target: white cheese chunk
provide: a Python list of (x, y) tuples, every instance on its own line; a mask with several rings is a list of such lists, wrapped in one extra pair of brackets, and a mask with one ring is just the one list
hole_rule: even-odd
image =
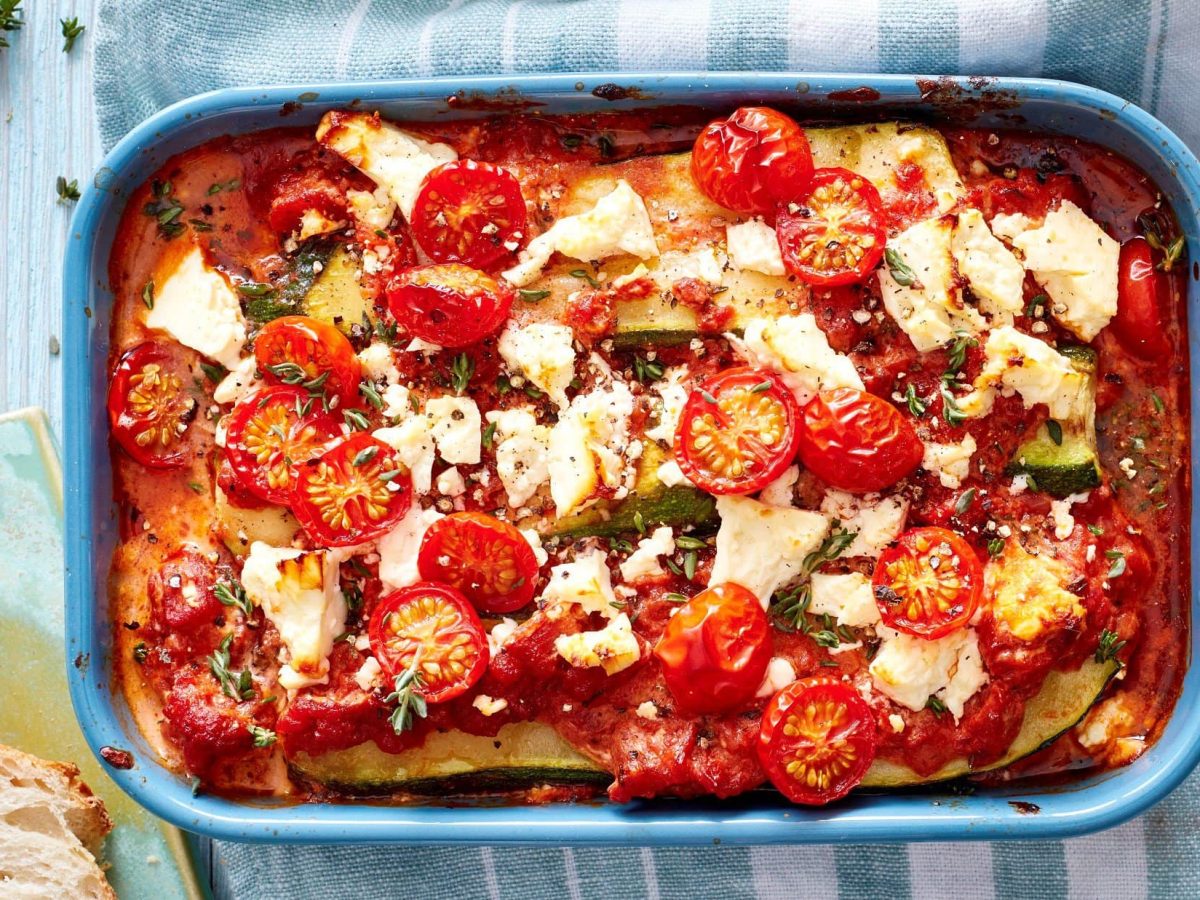
[(495, 425), (494, 440), (497, 473), (506, 490), (509, 505), (514, 508), (524, 505), (549, 478), (549, 460), (550, 428), (538, 424), (532, 408), (525, 407), (506, 410), (491, 410), (486, 415), (487, 421)]
[(1087, 502), (1090, 492), (1086, 492), (1071, 494), (1064, 498), (1051, 501), (1051, 519), (1054, 526), (1055, 537), (1060, 540), (1065, 540), (1070, 537), (1075, 527), (1075, 520), (1071, 512), (1071, 508), (1074, 503)]
[(838, 625), (854, 628), (873, 626), (880, 622), (880, 613), (875, 599), (871, 581), (863, 574), (856, 572), (841, 574), (825, 574), (817, 572), (811, 576), (811, 599), (809, 610), (816, 614), (827, 614), (833, 617)]
[(975, 379), (973, 392), (959, 400), (960, 409), (969, 416), (976, 417), (986, 414), (992, 406), (996, 384), (1019, 392), (1027, 409), (1041, 403), (1046, 404), (1051, 418), (1061, 421), (1086, 422), (1094, 415), (1094, 399), (1090, 390), (1088, 375), (1076, 369), (1069, 358), (1062, 355), (1043, 341), (1010, 327), (1001, 327), (990, 332), (984, 346), (985, 364), (979, 376)]
[(1092, 341), (1117, 312), (1118, 286), (1119, 243), (1109, 236), (1073, 202), (1064, 199), (1058, 208), (1048, 213), (1041, 227), (1024, 232), (1013, 239), (1014, 246), (1024, 253), (1025, 263), (1050, 297), (1052, 315), (1082, 340)]
[(457, 468), (452, 466), (438, 475), (436, 482), (436, 486), (439, 493), (448, 497), (457, 497), (466, 492), (466, 484), (464, 478)]
[(258, 383), (257, 374), (257, 362), (254, 356), (247, 356), (240, 361), (221, 381), (213, 391), (213, 400), (220, 404), (235, 404), (248, 395), (255, 389)]
[(521, 529), (521, 533), (534, 551), (535, 559), (539, 568), (547, 562), (549, 558), (548, 554), (542, 544), (540, 535), (535, 529), (530, 528), (526, 529)]
[(879, 625), (877, 632), (882, 639), (879, 650), (869, 667), (875, 688), (897, 703), (915, 711), (924, 708), (932, 695), (941, 700), (957, 722), (961, 717), (964, 705), (987, 681), (974, 628), (961, 629), (938, 639), (926, 640)]
[(904, 529), (908, 510), (908, 500), (898, 495), (883, 497), (876, 495), (856, 496), (844, 491), (830, 490), (821, 501), (821, 511), (840, 522), (842, 527), (856, 535), (853, 541), (842, 553), (843, 557), (863, 556), (877, 559), (886, 547), (897, 538)]
[(659, 562), (659, 557), (669, 555), (675, 551), (674, 535), (671, 526), (661, 526), (653, 531), (650, 536), (639, 541), (636, 550), (619, 566), (622, 579), (627, 583), (664, 574), (665, 570)]
[(796, 464), (787, 468), (780, 476), (763, 487), (758, 496), (760, 502), (779, 507), (792, 507), (794, 497), (794, 487), (799, 479), (799, 468)]
[(689, 375), (688, 367), (684, 366), (676, 366), (666, 369), (662, 378), (651, 385), (651, 390), (659, 396), (658, 413), (658, 421), (656, 425), (645, 430), (645, 436), (653, 440), (661, 442), (669, 446), (673, 445), (680, 417), (689, 395), (689, 390), (683, 386)]
[(916, 280), (912, 285), (902, 285), (894, 279), (887, 264), (881, 267), (878, 275), (883, 302), (888, 312), (910, 339), (917, 351), (928, 352), (951, 341), (959, 330), (974, 334), (982, 332), (987, 324), (978, 311), (964, 304), (956, 282), (952, 245), (953, 216), (921, 221), (888, 241), (889, 249), (897, 254), (912, 272)]
[(769, 662), (762, 682), (756, 692), (755, 698), (765, 698), (773, 696), (796, 680), (796, 672), (790, 661), (781, 657), (773, 657)]
[(545, 604), (573, 604), (590, 613), (599, 613), (609, 619), (617, 612), (617, 599), (612, 588), (610, 571), (607, 566), (605, 553), (597, 549), (593, 549), (577, 556), (573, 562), (560, 564), (551, 568), (548, 583), (541, 597)]
[(659, 711), (656, 705), (651, 701), (648, 700), (641, 703), (635, 710), (635, 714), (639, 717), (648, 721), (652, 721), (657, 720)]
[(994, 216), (989, 223), (992, 233), (1011, 242), (1020, 234), (1035, 227), (1036, 223), (1029, 217), (1021, 213), (1008, 214), (1000, 213)]
[(398, 383), (401, 379), (400, 373), (395, 363), (395, 358), (391, 349), (388, 345), (382, 342), (374, 342), (357, 354), (364, 375), (371, 380), (376, 381), (386, 380), (391, 383)]
[(296, 690), (309, 685), (325, 683), (328, 678), (328, 657), (335, 639), (343, 630), (348, 608), (338, 585), (338, 563), (327, 550), (307, 551), (290, 548), (277, 548), (256, 540), (251, 545), (241, 576), (242, 584), (248, 596), (274, 625), (288, 653), (288, 660), (279, 672), (279, 682), (285, 689)]
[(247, 325), (242, 313), (238, 295), (222, 273), (208, 266), (199, 247), (194, 245), (182, 258), (173, 270), (156, 287), (153, 307), (145, 317), (148, 328), (165, 331), (180, 343), (232, 369), (239, 365), (247, 336)]
[(786, 273), (777, 236), (774, 228), (767, 224), (759, 217), (743, 223), (726, 225), (727, 246), (730, 262), (736, 269), (753, 271), (772, 276), (782, 276)]
[(373, 192), (350, 189), (346, 194), (352, 215), (371, 232), (387, 230), (391, 224), (396, 211), (396, 204), (385, 187), (377, 187)]
[(373, 436), (395, 450), (399, 461), (408, 469), (412, 483), (415, 494), (426, 494), (430, 490), (432, 478), (432, 468), (435, 458), (435, 444), (429, 428), (429, 421), (423, 416), (413, 416), (397, 426), (374, 430)]
[(626, 452), (629, 441), (629, 419), (634, 409), (634, 399), (628, 387), (619, 381), (576, 397), (551, 431), (548, 462), (551, 495), (559, 518), (579, 508), (594, 494), (601, 484), (613, 488), (623, 484), (627, 463)]
[(454, 464), (478, 464), (481, 458), (482, 418), (476, 402), (471, 398), (445, 395), (427, 400), (425, 407), (425, 414), (429, 421), (429, 430), (440, 455), (446, 462)]
[(669, 487), (690, 483), (675, 460), (671, 459), (659, 465), (656, 471), (656, 477), (664, 486)]
[(566, 390), (575, 375), (574, 336), (570, 326), (546, 323), (535, 323), (522, 327), (511, 322), (499, 338), (498, 349), (510, 372), (522, 375), (547, 395), (561, 409), (568, 405)]
[(490, 717), (502, 711), (508, 707), (508, 701), (504, 698), (494, 698), (485, 694), (480, 694), (475, 697), (472, 702), (472, 706), (481, 713), (484, 717)]
[(615, 255), (628, 254), (644, 259), (655, 257), (659, 253), (648, 212), (642, 199), (625, 180), (619, 180), (613, 191), (598, 200), (592, 210), (560, 219), (545, 232), (534, 238), (520, 254), (518, 265), (504, 272), (503, 277), (515, 286), (523, 286), (535, 280), (555, 252), (583, 261), (601, 260)]
[(750, 590), (766, 608), (777, 588), (785, 585), (801, 573), (804, 559), (821, 545), (831, 526), (828, 517), (815, 512), (774, 507), (745, 497), (726, 495), (717, 498), (716, 504), (721, 520), (716, 541), (716, 553), (709, 582), (712, 586), (732, 581)]
[(456, 152), (446, 144), (430, 142), (404, 131), (375, 114), (339, 112), (326, 114), (317, 128), (316, 139), (336, 152), (386, 190), (405, 218), (409, 217), (425, 176), (435, 167), (458, 158)]
[(937, 475), (942, 486), (949, 488), (956, 488), (970, 475), (970, 459), (978, 447), (974, 437), (968, 434), (959, 442), (942, 443), (926, 442), (922, 464), (925, 469)]
[(519, 628), (519, 624), (513, 618), (505, 617), (494, 625), (487, 635), (490, 654), (493, 658), (512, 637)]
[(992, 326), (1012, 324), (1012, 318), (1023, 311), (1024, 266), (1003, 243), (994, 236), (978, 210), (970, 209), (959, 213), (952, 240), (952, 251), (960, 274), (967, 280), (972, 292), (980, 300), (980, 308), (990, 316)]
[(640, 657), (640, 648), (628, 616), (621, 612), (601, 630), (558, 636), (555, 640), (555, 650), (572, 666), (581, 668), (595, 666), (602, 667), (608, 675), (614, 675), (637, 662)]
[(361, 690), (369, 692), (382, 684), (382, 669), (377, 659), (373, 656), (368, 656), (354, 675), (355, 682)]
[(833, 351), (812, 314), (804, 314), (774, 318), (755, 318), (746, 323), (742, 340), (726, 335), (748, 363), (777, 371), (802, 406), (820, 391), (843, 387), (864, 389), (862, 380), (849, 357)]
[(429, 527), (444, 516), (433, 509), (422, 509), (415, 504), (395, 527), (380, 538), (378, 544), (380, 580), (387, 589), (394, 590), (411, 585), (421, 580), (417, 564), (417, 560), (422, 540)]

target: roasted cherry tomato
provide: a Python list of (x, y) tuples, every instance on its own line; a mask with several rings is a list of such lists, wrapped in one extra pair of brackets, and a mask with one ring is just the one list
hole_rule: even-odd
[(515, 250), (509, 248), (523, 239), (527, 222), (526, 206), (518, 180), (508, 171), (492, 164), (467, 160), (455, 160), (442, 165), (427, 174), (416, 200), (409, 220), (416, 241), (429, 257), (437, 263), (459, 263), (479, 269), (489, 269), (512, 257)]
[(313, 393), (323, 392), (330, 397), (338, 397), (343, 404), (357, 400), (362, 368), (349, 341), (335, 326), (306, 316), (285, 316), (268, 322), (260, 331), (255, 343), (255, 356), (258, 368), (267, 383), (302, 387)]
[(1117, 338), (1127, 351), (1143, 359), (1161, 359), (1170, 351), (1163, 330), (1160, 299), (1163, 278), (1155, 268), (1151, 248), (1144, 238), (1136, 237), (1123, 244), (1120, 252), (1117, 312), (1111, 324)]
[(342, 429), (338, 420), (324, 411), (323, 405), (302, 388), (276, 386), (258, 390), (241, 400), (230, 415), (226, 429), (226, 455), (239, 484), (259, 498), (278, 504), (287, 504), (291, 500), (297, 466), (320, 455), (330, 442), (342, 436)]
[(773, 697), (763, 715), (757, 748), (759, 758), (773, 785), (793, 803), (821, 805), (841, 798), (862, 781), (875, 757), (877, 740), (875, 719), (870, 708), (851, 685), (831, 676), (803, 678), (784, 688)]
[(280, 179), (268, 213), (268, 223), (276, 233), (286, 236), (303, 227), (305, 215), (314, 216), (324, 224), (348, 222), (349, 217), (345, 193), (321, 171), (307, 170), (299, 173), (287, 173)]
[(400, 273), (390, 282), (387, 291), (388, 306), (399, 326), (415, 337), (446, 347), (457, 348), (475, 343), (499, 330), (507, 318), (514, 296), (510, 288), (483, 272), (462, 264), (441, 264), (410, 268)]
[(779, 476), (796, 455), (800, 413), (794, 397), (776, 374), (749, 366), (726, 370), (709, 378), (690, 394), (681, 415), (675, 443), (676, 460), (687, 478), (703, 490), (716, 494), (746, 494), (759, 489)]
[(880, 491), (892, 485), (913, 471), (922, 461), (925, 447), (910, 423), (889, 403), (871, 394), (851, 388), (840, 388), (820, 393), (804, 407), (799, 428), (799, 456), (805, 467), (833, 487), (860, 494)]
[(726, 583), (711, 587), (690, 599), (672, 615), (654, 649), (654, 654), (661, 663), (664, 679), (680, 709), (690, 715), (732, 713), (752, 699), (762, 682), (772, 654), (771, 629), (766, 615), (758, 599), (747, 589), (735, 583)]
[(212, 626), (224, 609), (213, 590), (218, 578), (216, 566), (203, 554), (185, 545), (175, 551), (147, 578), (147, 597), (154, 612), (166, 632), (189, 637), (205, 626)]
[(446, 583), (463, 593), (481, 612), (508, 613), (524, 607), (533, 597), (539, 567), (532, 546), (515, 526), (480, 512), (457, 512), (436, 521), (426, 532), (419, 551), (418, 569), (422, 578)]
[(392, 528), (408, 511), (410, 505), (411, 479), (391, 448), (367, 434), (359, 432), (335, 444), (318, 457), (297, 467), (291, 509), (313, 541), (326, 546), (349, 546), (376, 538)]
[(951, 531), (938, 527), (922, 527), (907, 531), (880, 556), (873, 575), (874, 594), (884, 623), (890, 627), (926, 639), (939, 638), (966, 624), (977, 608), (983, 589), (983, 568), (975, 552), (963, 538)]
[(864, 177), (843, 168), (818, 169), (813, 178), (810, 192), (780, 211), (776, 221), (776, 230), (785, 267), (808, 284), (828, 286), (861, 282), (878, 266), (887, 240), (880, 196), (873, 184)]
[(742, 107), (726, 118), (713, 121), (701, 133), (694, 145), (691, 166), (693, 179), (708, 197), (722, 206), (743, 214), (771, 214), (779, 206), (806, 194), (814, 171), (811, 151), (807, 138), (798, 124), (783, 114), (765, 107)]
[(446, 585), (429, 582), (420, 582), (390, 594), (380, 600), (369, 621), (369, 635), (372, 651), (389, 677), (400, 675), (415, 663), (419, 678), (418, 691), (428, 703), (438, 703), (453, 699), (470, 689), (482, 676), (488, 665), (489, 653), (487, 639), (478, 615), (467, 599), (458, 591)]
[(191, 375), (179, 352), (172, 347), (149, 340), (127, 351), (116, 364), (109, 388), (107, 406), (112, 435), (117, 444), (138, 462), (147, 467), (160, 469), (181, 466), (185, 461), (183, 446), (185, 432), (196, 415), (198, 404), (185, 387), (190, 381)]

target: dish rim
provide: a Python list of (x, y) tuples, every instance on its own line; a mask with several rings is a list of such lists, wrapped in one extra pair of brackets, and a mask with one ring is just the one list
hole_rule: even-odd
[[(1166, 167), (1156, 183), (1170, 201), (1194, 252), (1199, 245), (1200, 162), (1161, 122), (1127, 101), (1093, 88), (1050, 79), (803, 73), (601, 73), (338, 82), (223, 89), (181, 100), (139, 124), (109, 152), (75, 208), (64, 266), (63, 324), (66, 521), (65, 527), (67, 666), (73, 706), (89, 744), (98, 757), (101, 746), (135, 746), (135, 768), (108, 772), (133, 799), (172, 824), (219, 839), (279, 843), (535, 844), (616, 845), (746, 844), (1062, 838), (1112, 827), (1149, 808), (1176, 787), (1200, 760), (1200, 669), (1189, 665), (1175, 709), (1159, 741), (1135, 763), (1059, 787), (999, 788), (963, 798), (946, 791), (863, 793), (821, 810), (796, 808), (765, 792), (723, 802), (664, 800), (621, 806), (609, 803), (487, 807), (384, 806), (367, 803), (305, 804), (235, 800), (193, 793), (187, 781), (158, 764), (110, 684), (108, 616), (99, 609), (96, 589), (107, 581), (107, 554), (97, 557), (93, 525), (112, 516), (107, 456), (95, 467), (96, 447), (108, 448), (101, 390), (107, 362), (108, 319), (95, 315), (93, 299), (107, 295), (107, 246), (98, 248), (99, 229), (114, 204), (123, 207), (122, 178), (138, 183), (149, 174), (144, 161), (173, 136), (219, 116), (251, 118), (266, 111), (412, 102), (431, 104), (458, 95), (464, 112), (474, 103), (518, 104), (524, 99), (560, 103), (576, 99), (599, 110), (681, 103), (726, 105), (739, 97), (861, 111), (863, 119), (900, 107), (926, 112), (930, 83), (947, 89), (954, 102), (1043, 107), (1105, 120)], [(1193, 578), (1200, 562), (1200, 488), (1193, 479), (1190, 558)], [(1200, 334), (1200, 269), (1194, 267), (1188, 288), (1189, 333)], [(1194, 465), (1200, 445), (1200, 393), (1191, 391), (1191, 458)], [(635, 90), (614, 104), (587, 91), (614, 84)], [(1041, 809), (1036, 816), (1018, 811), (1012, 798), (1035, 799)], [(1200, 363), (1199, 337), (1188, 344), (1191, 369)], [(847, 97), (863, 87), (876, 93), (868, 100)], [(1194, 629), (1189, 639), (1189, 663), (1199, 645)], [(1191, 622), (1200, 604), (1192, 587)]]

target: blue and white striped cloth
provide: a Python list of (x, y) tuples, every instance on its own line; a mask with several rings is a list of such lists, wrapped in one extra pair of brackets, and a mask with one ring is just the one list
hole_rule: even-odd
[[(96, 37), (96, 97), (102, 137), (109, 147), (140, 119), (176, 100), (211, 88), (259, 83), (520, 72), (697, 69), (1044, 75), (1089, 83), (1130, 99), (1157, 114), (1195, 148), (1200, 147), (1200, 3), (1195, 0), (643, 0), (174, 0), (128, 0), (104, 6)], [(217, 849), (225, 889), (235, 898), (487, 898), (696, 897), (1079, 898), (1200, 897), (1200, 780), (1196, 778), (1142, 818), (1103, 834), (1063, 842), (773, 848), (619, 849), (501, 849), (267, 848), (222, 843)]]

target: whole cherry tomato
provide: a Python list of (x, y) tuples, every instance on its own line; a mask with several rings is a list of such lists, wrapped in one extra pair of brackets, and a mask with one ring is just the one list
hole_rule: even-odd
[(526, 606), (533, 598), (539, 566), (532, 547), (517, 528), (492, 516), (479, 512), (456, 512), (434, 522), (425, 533), (418, 556), (418, 569), (422, 578), (448, 584), (463, 593), (481, 612), (508, 613)]
[(405, 516), (410, 507), (411, 481), (407, 471), (390, 447), (366, 433), (358, 432), (334, 444), (316, 458), (297, 466), (291, 508), (309, 536), (318, 544), (333, 547), (351, 546), (378, 537), (390, 529)]
[(149, 468), (162, 469), (182, 466), (186, 460), (184, 449), (185, 435), (197, 412), (198, 405), (185, 386), (190, 383), (191, 374), (181, 351), (169, 345), (148, 340), (125, 352), (117, 363), (109, 386), (107, 406), (112, 436), (118, 445), (136, 461)]
[(444, 164), (428, 173), (415, 201), (409, 221), (416, 241), (429, 257), (436, 263), (459, 263), (479, 269), (490, 269), (511, 258), (525, 233), (527, 222), (526, 206), (518, 180), (508, 171), (492, 164), (470, 160), (456, 160)]
[(779, 476), (795, 457), (798, 439), (799, 409), (791, 392), (773, 372), (750, 367), (739, 367), (721, 372), (707, 379), (690, 394), (681, 415), (675, 442), (675, 457), (682, 471), (698, 487), (713, 494), (747, 494), (759, 489)]
[(297, 466), (321, 454), (332, 441), (343, 436), (340, 421), (324, 411), (322, 404), (301, 388), (277, 386), (258, 390), (242, 399), (231, 412), (226, 429), (226, 456), (239, 484), (259, 498), (281, 505), (291, 502)]
[(515, 295), (510, 288), (483, 272), (464, 265), (452, 263), (410, 268), (398, 274), (389, 284), (386, 292), (389, 309), (401, 328), (414, 336), (444, 347), (460, 348), (477, 342), (499, 331), (507, 317)]
[(859, 494), (884, 490), (909, 474), (921, 463), (924, 455), (924, 445), (909, 422), (891, 404), (871, 394), (851, 388), (839, 388), (820, 393), (807, 404), (802, 413), (799, 431), (799, 457), (806, 467), (831, 486)]
[(809, 805), (822, 805), (841, 798), (862, 781), (875, 757), (877, 739), (875, 719), (870, 708), (851, 685), (832, 676), (806, 678), (792, 683), (775, 695), (763, 715), (757, 748), (759, 759), (773, 785), (792, 802)]
[(1163, 278), (1155, 267), (1151, 248), (1144, 238), (1135, 237), (1123, 244), (1120, 250), (1117, 312), (1111, 324), (1116, 337), (1127, 351), (1140, 358), (1150, 360), (1163, 358), (1169, 351), (1163, 328), (1161, 305)]
[(486, 635), (476, 611), (462, 594), (446, 585), (429, 582), (420, 582), (383, 597), (370, 617), (368, 629), (372, 652), (390, 678), (400, 675), (415, 664), (417, 691), (428, 703), (438, 703), (450, 700), (466, 692), (481, 678), (488, 665), (489, 651)]
[(983, 568), (975, 552), (962, 537), (947, 529), (932, 526), (910, 529), (884, 551), (877, 563), (873, 577), (874, 594), (884, 623), (890, 627), (925, 639), (936, 639), (966, 625), (979, 604), (983, 589)]
[(762, 682), (772, 654), (771, 630), (765, 611), (752, 592), (734, 582), (711, 587), (692, 598), (672, 615), (654, 649), (654, 654), (661, 663), (664, 679), (681, 710), (689, 715), (720, 714), (735, 711), (752, 699)]
[(713, 121), (701, 133), (695, 142), (691, 164), (693, 178), (702, 191), (717, 204), (743, 214), (772, 214), (776, 208), (806, 194), (813, 172), (813, 162), (808, 140), (799, 125), (783, 114), (765, 107), (742, 107), (726, 118)]
[(877, 267), (883, 255), (886, 239), (885, 223), (880, 196), (873, 184), (864, 177), (843, 168), (824, 168), (816, 171), (809, 192), (781, 211), (775, 224), (785, 267), (804, 282), (814, 285), (830, 286), (862, 282)]
[(255, 342), (255, 356), (259, 370), (267, 383), (303, 387), (311, 393), (337, 397), (343, 405), (357, 400), (362, 368), (350, 342), (335, 326), (306, 316), (285, 316), (268, 322), (260, 331)]

